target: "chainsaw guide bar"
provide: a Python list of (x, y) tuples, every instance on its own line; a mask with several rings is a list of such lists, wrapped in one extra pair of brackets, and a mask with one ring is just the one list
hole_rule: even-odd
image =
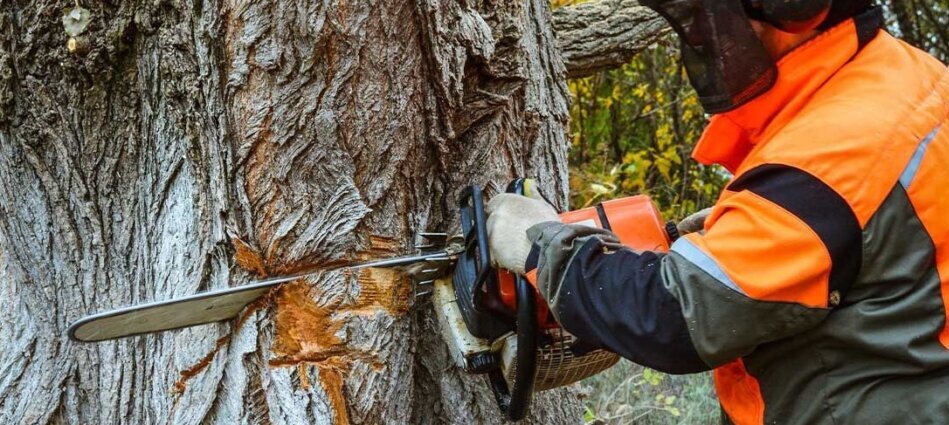
[(281, 276), (252, 282), (246, 285), (200, 293), (184, 297), (131, 306), (87, 316), (73, 323), (68, 330), (68, 335), (73, 341), (94, 342), (164, 331), (229, 320), (239, 316), (242, 310), (281, 284), (327, 272), (346, 269), (387, 268), (426, 263), (411, 273), (414, 282), (420, 287), (426, 287), (429, 292), (435, 277), (454, 261), (455, 255), (462, 249), (455, 239), (448, 239), (445, 234), (423, 233), (421, 236), (432, 243), (415, 247), (423, 253), (414, 255), (384, 259), (311, 271), (287, 276)]

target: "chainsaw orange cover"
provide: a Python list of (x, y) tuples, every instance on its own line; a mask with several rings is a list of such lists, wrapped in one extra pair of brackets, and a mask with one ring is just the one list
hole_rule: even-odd
[(637, 195), (614, 200), (606, 201), (597, 206), (564, 213), (559, 216), (564, 223), (583, 223), (592, 225), (599, 228), (604, 228), (600, 212), (605, 216), (610, 228), (623, 244), (635, 250), (665, 252), (669, 249), (670, 243), (665, 229), (665, 225), (660, 213), (650, 198), (644, 195)]

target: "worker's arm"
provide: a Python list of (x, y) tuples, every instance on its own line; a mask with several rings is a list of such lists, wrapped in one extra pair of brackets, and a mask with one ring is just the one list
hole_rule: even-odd
[(614, 237), (585, 233), (580, 227), (551, 222), (537, 224), (527, 232), (534, 252), (527, 261), (527, 269), (537, 265), (538, 287), (561, 325), (580, 338), (606, 347), (638, 363), (667, 372), (686, 373), (713, 368), (752, 352), (758, 345), (797, 334), (820, 323), (859, 272), (861, 256), (861, 229), (851, 209), (837, 193), (809, 174), (793, 168), (769, 165), (749, 172), (731, 184), (707, 222), (705, 234), (691, 234), (677, 241), (668, 255), (613, 248)]

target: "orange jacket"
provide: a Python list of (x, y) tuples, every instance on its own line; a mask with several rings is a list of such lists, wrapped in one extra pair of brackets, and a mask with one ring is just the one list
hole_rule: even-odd
[[(852, 423), (892, 423), (911, 419), (944, 421), (949, 410), (945, 387), (930, 395), (918, 391), (936, 382), (949, 383), (949, 331), (945, 325), (949, 290), (949, 129), (941, 130), (949, 116), (949, 71), (934, 58), (882, 32), (861, 46), (859, 18), (837, 26), (788, 54), (779, 63), (779, 82), (770, 92), (730, 113), (714, 116), (693, 155), (699, 162), (722, 164), (736, 175), (706, 222), (706, 234), (689, 236), (673, 250), (687, 252), (696, 247), (700, 257), (711, 260), (737, 290), (752, 300), (774, 303), (791, 303), (826, 313), (817, 324), (797, 327), (782, 339), (759, 346), (715, 371), (716, 387), (723, 407), (732, 421), (740, 424), (843, 422)], [(914, 383), (913, 401), (896, 408), (892, 403), (906, 398), (907, 383)], [(781, 324), (774, 324), (775, 332), (786, 333)]]

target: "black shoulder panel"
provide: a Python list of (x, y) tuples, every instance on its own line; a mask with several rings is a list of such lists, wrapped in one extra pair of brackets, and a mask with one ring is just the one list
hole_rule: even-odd
[(728, 190), (736, 192), (746, 190), (750, 191), (776, 204), (805, 222), (819, 237), (829, 252), (832, 262), (829, 283), (831, 291), (838, 291), (842, 298), (858, 276), (862, 262), (862, 230), (855, 214), (845, 199), (829, 186), (814, 176), (800, 169), (784, 165), (774, 164), (765, 164), (752, 169), (740, 176), (728, 186)]

